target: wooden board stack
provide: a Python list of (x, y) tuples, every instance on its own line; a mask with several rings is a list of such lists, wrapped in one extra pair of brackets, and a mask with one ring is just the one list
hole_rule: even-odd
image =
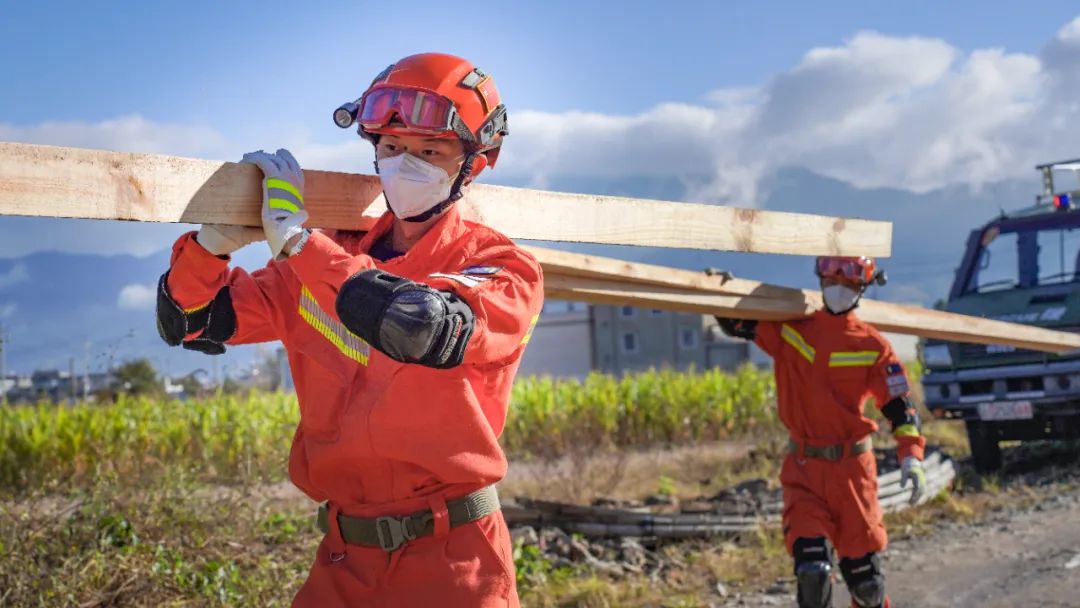
[[(485, 223), (514, 239), (806, 255), (865, 255), (887, 258), (891, 253), (891, 225), (884, 222), (624, 198), (547, 192), (476, 184), (461, 204), (466, 218)], [(155, 155), (122, 153), (0, 142), (0, 215), (12, 215), (167, 222), (260, 225), (260, 174), (254, 166)], [(530, 247), (544, 266), (546, 290), (550, 297), (764, 320), (789, 320), (805, 317), (820, 306), (820, 293), (682, 270)], [(1057, 353), (1080, 349), (1080, 335), (888, 303), (864, 301), (859, 315), (882, 330), (957, 341), (1008, 345)], [(366, 229), (385, 208), (376, 176), (305, 170), (305, 203), (312, 227)]]
[[(807, 317), (822, 306), (820, 292), (775, 286), (753, 281), (612, 259), (533, 247), (527, 247), (544, 266), (546, 291), (551, 296), (585, 302), (628, 305), (749, 319), (781, 321)], [(863, 299), (858, 312), (859, 316), (880, 330), (944, 340), (985, 344), (1000, 344), (1060, 354), (1080, 348), (1080, 335), (912, 306)]]

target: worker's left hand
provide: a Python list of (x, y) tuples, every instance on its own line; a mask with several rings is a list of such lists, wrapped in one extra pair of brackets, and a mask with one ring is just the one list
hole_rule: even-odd
[(900, 484), (901, 488), (906, 487), (908, 481), (911, 480), (913, 487), (912, 494), (909, 500), (909, 504), (915, 505), (922, 497), (925, 491), (926, 485), (926, 476), (921, 462), (915, 456), (908, 456), (902, 461)]
[(258, 151), (245, 154), (241, 161), (257, 165), (264, 173), (262, 219), (264, 232), (271, 251), (271, 255), (276, 258), (281, 254), (289, 239), (300, 234), (309, 215), (304, 209), (303, 193), (304, 187), (304, 174), (297, 161), (288, 150), (280, 149), (274, 154)]

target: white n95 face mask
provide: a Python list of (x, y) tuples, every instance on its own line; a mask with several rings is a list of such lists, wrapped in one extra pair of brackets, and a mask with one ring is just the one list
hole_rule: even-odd
[(396, 217), (403, 220), (420, 215), (446, 200), (449, 196), (452, 184), (450, 177), (444, 170), (408, 153), (403, 153), (396, 156), (380, 159), (377, 166), (385, 197), (391, 210)]
[(854, 308), (857, 303), (861, 293), (849, 287), (842, 285), (829, 285), (822, 289), (824, 304), (829, 311), (835, 314), (843, 314)]

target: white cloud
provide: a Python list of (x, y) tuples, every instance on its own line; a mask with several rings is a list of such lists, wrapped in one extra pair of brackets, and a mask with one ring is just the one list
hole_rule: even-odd
[(861, 32), (840, 46), (810, 49), (798, 64), (757, 87), (717, 90), (706, 97), (710, 105), (667, 104), (631, 117), (579, 112), (561, 113), (518, 112), (512, 115), (513, 131), (499, 169), (532, 178), (541, 185), (549, 175), (660, 175), (684, 179), (691, 199), (742, 205), (759, 203), (761, 179), (780, 166), (797, 166), (862, 187), (889, 187), (920, 192), (957, 184), (980, 187), (988, 183), (1032, 175), (1032, 164), (1077, 153), (1067, 134), (1080, 130), (1080, 103), (1071, 101), (1080, 93), (1080, 17), (1062, 28), (1039, 57), (992, 48), (963, 52), (942, 40)]
[(0, 273), (0, 290), (1, 290), (21, 282), (28, 280), (29, 274), (26, 264), (20, 262), (15, 264), (11, 269), (4, 273)]
[(121, 309), (132, 310), (150, 310), (154, 308), (156, 300), (156, 291), (154, 285), (130, 284), (123, 287), (118, 294), (117, 304)]
[(7, 319), (13, 317), (17, 309), (17, 305), (13, 303), (0, 306), (0, 319)]
[(24, 127), (0, 123), (0, 140), (30, 143), (132, 152), (156, 153), (207, 158), (221, 158), (231, 148), (227, 139), (217, 131), (208, 127), (154, 122), (138, 115), (130, 115), (94, 123), (75, 121), (55, 121)]
[[(998, 47), (964, 51), (941, 39), (860, 31), (839, 45), (809, 49), (797, 64), (753, 86), (715, 90), (697, 102), (665, 103), (635, 115), (611, 115), (593, 111), (545, 112), (511, 107), (511, 133), (497, 171), (503, 177), (543, 187), (555, 176), (660, 177), (684, 182), (690, 200), (747, 205), (760, 203), (762, 179), (781, 166), (797, 166), (862, 187), (888, 187), (920, 192), (957, 184), (976, 187), (1013, 177), (1034, 178), (1031, 168), (1034, 163), (1077, 154), (1071, 135), (1080, 129), (1080, 90), (1080, 17), (1062, 26), (1038, 54), (1012, 53)], [(0, 139), (234, 159), (251, 146), (241, 146), (212, 128), (154, 123), (138, 115), (97, 123), (48, 123), (31, 127), (0, 126)], [(290, 148), (305, 167), (371, 173), (371, 147), (353, 134), (333, 144), (316, 143), (308, 130), (275, 125), (273, 144)]]
[(228, 137), (216, 129), (208, 126), (157, 122), (138, 115), (129, 115), (93, 123), (78, 121), (52, 121), (29, 126), (18, 126), (0, 122), (0, 141), (6, 141), (129, 152), (151, 153), (219, 160), (239, 160), (243, 153), (262, 147), (287, 147), (301, 160), (306, 168), (360, 172), (371, 172), (372, 146), (357, 136), (343, 138), (343, 143), (328, 145), (313, 142), (309, 130), (280, 127), (270, 132), (275, 136), (272, 141), (265, 133), (250, 137), (255, 143), (247, 144)]

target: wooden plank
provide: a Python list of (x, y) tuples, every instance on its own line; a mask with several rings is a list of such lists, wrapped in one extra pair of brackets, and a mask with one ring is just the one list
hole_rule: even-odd
[(949, 341), (994, 345), (1004, 345), (1059, 354), (1064, 354), (1080, 349), (1080, 334), (1052, 330), (1023, 324), (1011, 323), (906, 305), (865, 299), (858, 309), (859, 317), (882, 331), (907, 334)]
[[(584, 302), (634, 306), (760, 320), (781, 321), (807, 317), (818, 308), (807, 298), (770, 298), (633, 283), (614, 276), (607, 280), (569, 276), (545, 271), (545, 291), (549, 296)], [(858, 310), (859, 317), (883, 331), (961, 342), (1008, 345), (1029, 349), (1061, 354), (1080, 349), (1080, 334), (1049, 330), (1037, 327), (871, 300), (864, 300)], [(743, 280), (743, 285), (755, 283)]]
[(698, 290), (725, 294), (801, 301), (813, 311), (821, 306), (820, 293), (816, 291), (795, 289), (735, 278), (726, 279), (720, 276), (709, 276), (703, 271), (694, 271), (563, 251), (526, 245), (522, 247), (536, 257), (543, 267), (545, 274), (590, 278), (608, 281), (617, 280), (635, 284)]
[[(484, 223), (515, 239), (523, 239), (805, 255), (830, 254), (888, 256), (891, 252), (891, 224), (884, 222), (604, 196), (592, 196), (476, 184), (462, 203), (466, 218)], [(157, 155), (123, 153), (0, 142), (0, 214), (13, 215), (170, 222), (259, 225), (259, 172), (254, 166)], [(312, 227), (364, 229), (386, 208), (376, 176), (305, 170), (306, 202)]]
[(739, 318), (781, 321), (808, 316), (813, 310), (789, 300), (765, 298), (751, 298), (745, 296), (668, 288), (664, 287), (576, 277), (544, 272), (545, 294), (550, 297), (597, 304), (624, 305)]
[[(261, 172), (253, 165), (208, 161), (156, 155), (106, 152), (102, 151), (8, 143), (0, 143), (0, 214), (157, 222), (214, 223), (260, 226)], [(325, 227), (345, 227), (363, 225), (362, 210), (380, 196), (379, 179), (369, 176), (312, 171), (305, 171), (313, 224)]]
[[(540, 191), (496, 186), (477, 185), (467, 197), (465, 207), (471, 209), (471, 216), (515, 239), (598, 243), (673, 248), (807, 255), (891, 255), (891, 224), (870, 221), (686, 203), (678, 203), (628, 198)], [(841, 251), (858, 252), (853, 254), (837, 253)]]
[[(756, 318), (762, 320), (777, 320), (775, 314), (780, 307), (774, 300), (786, 302), (793, 315), (785, 320), (805, 317), (822, 306), (820, 292), (782, 287), (738, 278), (726, 279), (704, 273), (536, 247), (526, 247), (543, 265), (546, 276), (567, 276), (624, 284), (620, 291), (628, 298), (637, 297), (631, 285), (649, 286), (649, 294), (655, 294), (654, 287), (743, 297), (748, 299), (714, 301), (733, 318)], [(1060, 354), (1080, 348), (1080, 334), (1049, 330), (1028, 325), (1010, 323), (907, 305), (864, 299), (858, 310), (859, 317), (883, 331), (954, 341), (984, 344), (1003, 344)], [(698, 312), (708, 307), (706, 301), (698, 301), (704, 306), (686, 312)], [(586, 288), (588, 297), (600, 297), (593, 289)], [(611, 285), (605, 285), (602, 290), (610, 294)], [(653, 299), (653, 307), (664, 307)], [(607, 303), (615, 303), (612, 296)], [(758, 309), (764, 313), (757, 317)]]

